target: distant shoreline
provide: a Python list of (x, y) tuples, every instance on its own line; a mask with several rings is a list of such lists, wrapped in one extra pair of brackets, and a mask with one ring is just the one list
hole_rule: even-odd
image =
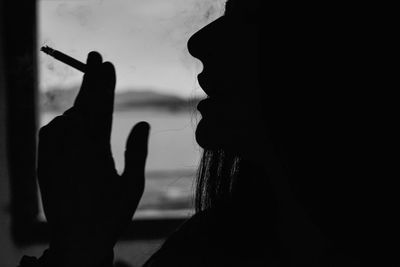
[[(196, 109), (196, 105), (202, 99), (198, 98), (185, 99), (171, 94), (166, 94), (155, 92), (156, 91), (141, 89), (143, 90), (132, 89), (132, 91), (125, 91), (116, 93), (115, 97), (114, 106), (114, 111), (128, 111), (138, 109), (158, 109), (167, 110), (171, 112), (190, 111)], [(39, 92), (39, 102), (40, 110), (46, 112), (61, 112), (72, 106), (80, 88), (76, 87), (72, 87), (70, 88), (53, 88), (44, 92)]]

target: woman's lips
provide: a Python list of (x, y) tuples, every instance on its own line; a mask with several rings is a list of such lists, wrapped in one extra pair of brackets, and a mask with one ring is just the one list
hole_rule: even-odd
[(197, 79), (199, 84), (202, 89), (208, 96), (212, 96), (213, 98), (216, 94), (217, 96), (217, 91), (219, 91), (223, 90), (225, 83), (224, 85), (223, 78), (219, 74), (209, 69), (205, 69), (205, 70), (197, 75)]
[(211, 99), (210, 98), (206, 98), (206, 99), (200, 101), (197, 106), (197, 110), (203, 115), (208, 111), (206, 110), (209, 110), (211, 102)]

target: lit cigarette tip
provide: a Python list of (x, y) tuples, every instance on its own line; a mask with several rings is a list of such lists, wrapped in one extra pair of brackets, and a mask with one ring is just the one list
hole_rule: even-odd
[(41, 49), (41, 51), (49, 55), (52, 55), (53, 54), (55, 50), (46, 45), (47, 46), (42, 46)]

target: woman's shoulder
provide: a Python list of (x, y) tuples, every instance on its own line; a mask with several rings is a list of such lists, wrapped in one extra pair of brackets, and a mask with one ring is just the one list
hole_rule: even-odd
[[(225, 210), (210, 209), (205, 211), (199, 212), (194, 215), (189, 219), (167, 239), (160, 249), (151, 257), (145, 266), (164, 266), (170, 264), (174, 266), (215, 266), (265, 266), (266, 258), (268, 254), (269, 240), (264, 240), (260, 244), (258, 238), (248, 235), (246, 227), (242, 228), (235, 222), (235, 217), (229, 209)], [(265, 265), (258, 265), (261, 261)], [(270, 254), (268, 258), (272, 258)]]

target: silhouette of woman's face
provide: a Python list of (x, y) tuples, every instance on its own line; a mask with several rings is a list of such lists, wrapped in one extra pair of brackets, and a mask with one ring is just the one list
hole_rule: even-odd
[(258, 101), (256, 95), (259, 88), (258, 77), (258, 29), (254, 20), (248, 14), (237, 11), (241, 8), (232, 8), (233, 0), (227, 2), (225, 15), (205, 27), (192, 36), (188, 43), (189, 52), (203, 63), (203, 70), (198, 76), (199, 84), (209, 97), (199, 103), (198, 108), (202, 116), (196, 130), (196, 139), (200, 146), (206, 149), (226, 148), (234, 151), (241, 147), (252, 145), (250, 141), (256, 137), (255, 133), (259, 132), (260, 123)]

